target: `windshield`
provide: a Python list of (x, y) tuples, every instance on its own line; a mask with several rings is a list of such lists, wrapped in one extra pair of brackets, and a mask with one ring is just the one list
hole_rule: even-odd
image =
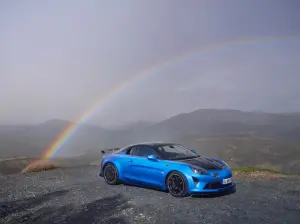
[(170, 145), (166, 145), (160, 146), (158, 148), (159, 152), (161, 155), (163, 159), (170, 160), (177, 160), (191, 158), (200, 157), (189, 149), (186, 148), (181, 145), (175, 144), (168, 144)]

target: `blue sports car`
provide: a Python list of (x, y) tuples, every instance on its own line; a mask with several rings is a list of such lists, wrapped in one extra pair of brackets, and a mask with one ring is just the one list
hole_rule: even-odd
[(232, 180), (232, 173), (231, 169), (224, 161), (214, 158), (204, 157), (199, 155), (193, 150), (188, 149), (179, 144), (155, 142), (149, 143), (141, 143), (128, 146), (108, 154), (104, 154), (101, 163), (101, 167), (99, 175), (104, 178), (107, 183), (111, 185), (117, 184), (121, 182), (128, 184), (155, 188), (167, 191), (176, 197), (181, 197), (203, 193), (216, 193), (234, 188), (235, 184)]

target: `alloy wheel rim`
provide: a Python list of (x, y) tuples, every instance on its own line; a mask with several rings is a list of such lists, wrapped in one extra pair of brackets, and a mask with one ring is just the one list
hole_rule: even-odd
[(105, 167), (104, 174), (105, 178), (107, 182), (112, 183), (115, 181), (116, 177), (116, 172), (115, 168), (111, 165), (109, 165)]
[(168, 187), (170, 192), (174, 195), (181, 195), (184, 191), (184, 181), (182, 177), (180, 175), (176, 174), (172, 174), (168, 179)]

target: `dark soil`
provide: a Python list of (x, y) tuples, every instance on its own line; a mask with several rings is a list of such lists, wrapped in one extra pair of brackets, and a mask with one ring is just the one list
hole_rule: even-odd
[(271, 179), (264, 179), (263, 177), (237, 176), (235, 180), (237, 184), (236, 191), (223, 195), (179, 198), (175, 198), (167, 193), (155, 190), (122, 185), (112, 186), (108, 185), (98, 175), (98, 169), (94, 167), (81, 167), (79, 168), (59, 169), (46, 172), (0, 176), (0, 223), (13, 223), (17, 224), (24, 223), (65, 223), (76, 224), (82, 223), (86, 224), (93, 223), (172, 223), (239, 223), (243, 224), (248, 223), (293, 223), (298, 224), (300, 219), (300, 179), (293, 177), (282, 177)]

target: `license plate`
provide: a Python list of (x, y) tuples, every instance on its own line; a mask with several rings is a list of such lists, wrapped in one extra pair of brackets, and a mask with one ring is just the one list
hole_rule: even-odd
[(222, 184), (228, 184), (232, 182), (232, 178), (227, 178), (222, 180)]

